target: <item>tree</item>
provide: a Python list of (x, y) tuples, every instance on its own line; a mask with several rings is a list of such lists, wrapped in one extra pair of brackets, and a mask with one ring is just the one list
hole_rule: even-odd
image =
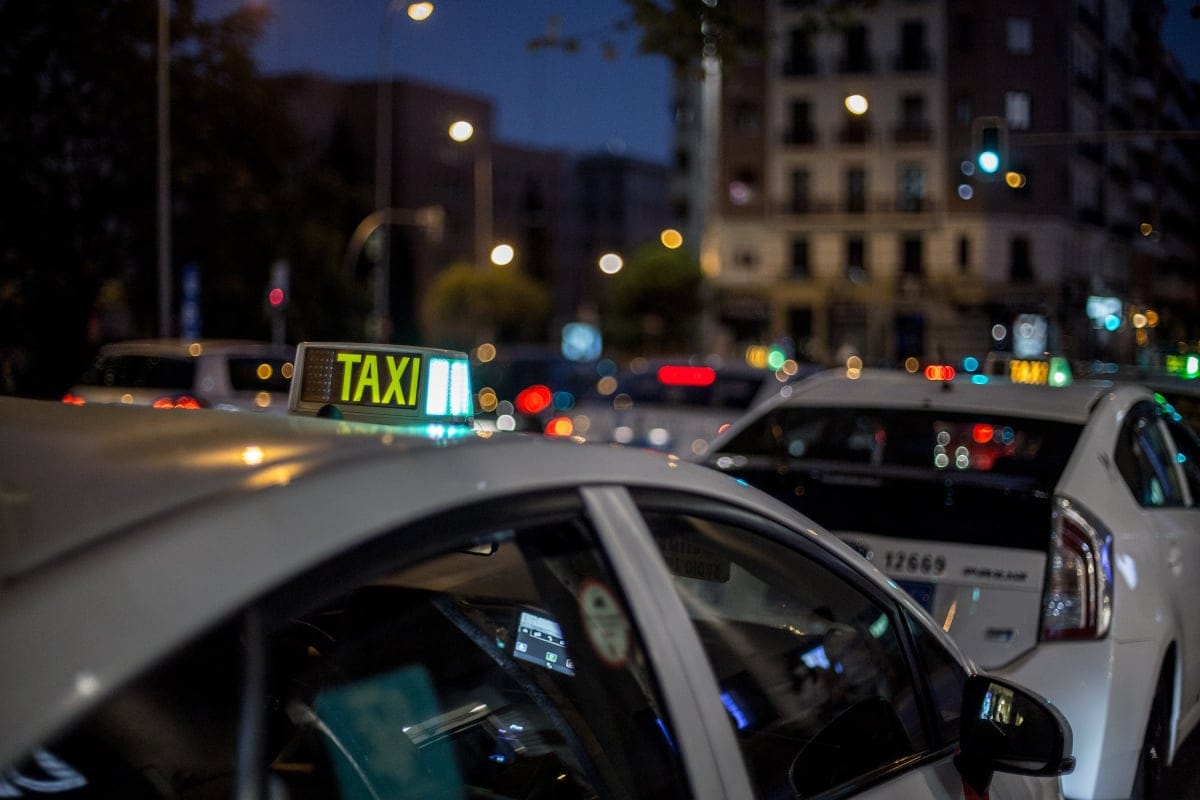
[(693, 351), (696, 343), (696, 327), (701, 311), (701, 289), (703, 278), (698, 259), (688, 251), (666, 249), (655, 242), (641, 246), (619, 272), (609, 278), (608, 297), (602, 315), (605, 340), (616, 348), (631, 350), (642, 354)]
[[(157, 329), (156, 187), (156, 4), (145, 0), (63, 0), (54, 3), (0, 2), (0, 97), (0, 174), (4, 174), (8, 215), (0, 230), (0, 376), (0, 391), (53, 397), (78, 376), (92, 347), (116, 335), (153, 335)], [(361, 218), (371, 207), (326, 164), (313, 158), (287, 111), (280, 86), (258, 74), (251, 51), (265, 21), (264, 12), (249, 6), (216, 20), (199, 17), (193, 0), (174, 0), (171, 24), (171, 180), (174, 288), (179, 291), (178, 269), (190, 261), (200, 265), (204, 335), (265, 337), (269, 331), (263, 301), (271, 262), (284, 257), (292, 264), (294, 296), (289, 312), (298, 324), (332, 332), (362, 304), (354, 289), (335, 292), (345, 233), (342, 217)], [(97, 297), (128, 303), (127, 327), (109, 332), (96, 324)]]
[(515, 269), (490, 267), (482, 271), (468, 264), (458, 264), (438, 273), (422, 300), (421, 315), (424, 341), (434, 346), (469, 349), (485, 341), (514, 342), (541, 340), (545, 338), (552, 307), (549, 291), (534, 279)]

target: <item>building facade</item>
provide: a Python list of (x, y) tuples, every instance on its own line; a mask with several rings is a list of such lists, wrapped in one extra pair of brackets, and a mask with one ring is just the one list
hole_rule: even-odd
[[(980, 4), (964, 0), (881, 0), (846, 25), (810, 33), (811, 11), (786, 0), (765, 0), (763, 11), (768, 46), (763, 57), (724, 67), (718, 77), (679, 86), (675, 202), (704, 233), (702, 262), (714, 288), (706, 347), (723, 352), (779, 339), (793, 344), (800, 358), (835, 364), (855, 354), (870, 364), (900, 364), (906, 359), (954, 359), (1011, 347), (1014, 319), (1030, 313), (1048, 320), (1047, 347), (1076, 357), (1130, 360), (1182, 340), (1196, 347), (1198, 297), (1196, 141), (1180, 134), (1196, 130), (1197, 91), (1159, 46), (1157, 4), (1130, 0)], [(1001, 163), (995, 174), (982, 171), (975, 159), (983, 125), (998, 128)], [(1086, 316), (1090, 296), (1115, 297), (1123, 308), (1119, 327), (1111, 331)], [(1136, 309), (1155, 310), (1162, 329), (1132, 328)]]

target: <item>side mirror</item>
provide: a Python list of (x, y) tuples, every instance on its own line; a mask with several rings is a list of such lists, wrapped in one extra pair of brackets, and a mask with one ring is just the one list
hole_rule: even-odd
[(1036, 776), (1056, 776), (1071, 772), (1074, 768), (1072, 731), (1065, 717), (1045, 699), (1032, 692), (1001, 679), (985, 675), (969, 676), (964, 688), (960, 727), (960, 754), (957, 761), (964, 778), (978, 794), (984, 794), (995, 771)]

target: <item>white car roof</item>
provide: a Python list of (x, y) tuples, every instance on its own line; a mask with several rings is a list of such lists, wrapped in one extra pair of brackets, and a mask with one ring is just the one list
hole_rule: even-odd
[[(0, 652), (0, 764), (6, 763), (81, 712), (109, 690), (271, 588), (406, 521), (513, 493), (596, 484), (620, 484), (685, 490), (743, 506), (795, 528), (798, 518), (793, 510), (715, 470), (640, 450), (508, 434), (432, 438), (395, 428), (297, 416), (249, 416), (202, 410), (163, 410), (115, 405), (75, 405), (0, 397), (0, 449), (15, 456), (0, 460)], [(885, 585), (883, 577), (838, 540), (801, 520), (800, 529), (872, 580)]]
[(136, 339), (108, 343), (101, 346), (98, 351), (100, 355), (108, 356), (123, 355), (152, 355), (185, 357), (198, 355), (192, 352), (196, 344), (200, 346), (200, 355), (241, 355), (270, 356), (290, 358), (295, 355), (295, 347), (287, 345), (255, 340), (227, 339)]
[[(856, 378), (849, 377), (846, 369), (831, 369), (805, 379), (787, 389), (766, 407), (814, 405), (924, 409), (1004, 414), (1085, 424), (1097, 402), (1108, 393), (1127, 391), (1108, 381), (1076, 381), (1064, 387), (1017, 385), (1004, 380), (992, 380), (981, 385), (961, 376), (948, 383), (927, 380), (923, 376), (898, 370), (862, 369)], [(1129, 387), (1135, 392), (1150, 396), (1148, 392)]]

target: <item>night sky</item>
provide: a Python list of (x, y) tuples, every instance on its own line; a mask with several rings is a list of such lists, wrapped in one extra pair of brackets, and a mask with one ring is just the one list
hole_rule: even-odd
[[(404, 15), (405, 0), (396, 0), (399, 9), (391, 15), (391, 69), (398, 76), (487, 97), (493, 102), (501, 141), (585, 152), (607, 150), (668, 163), (672, 130), (670, 72), (664, 58), (636, 54), (636, 31), (616, 32), (612, 25), (628, 15), (622, 0), (435, 0), (436, 10), (429, 20), (415, 24)], [(267, 73), (305, 69), (337, 77), (370, 79), (379, 74), (385, 0), (201, 0), (201, 8), (217, 13), (250, 1), (267, 6), (272, 17), (258, 51), (260, 67)], [(1168, 12), (1163, 38), (1191, 78), (1200, 80), (1200, 20), (1191, 19), (1189, 11), (1199, 0), (1167, 0)], [(562, 35), (579, 37), (581, 46), (575, 55), (555, 50), (528, 51), (527, 42), (546, 33), (549, 20), (558, 14)], [(615, 60), (606, 58), (601, 46), (606, 40), (617, 43)]]

